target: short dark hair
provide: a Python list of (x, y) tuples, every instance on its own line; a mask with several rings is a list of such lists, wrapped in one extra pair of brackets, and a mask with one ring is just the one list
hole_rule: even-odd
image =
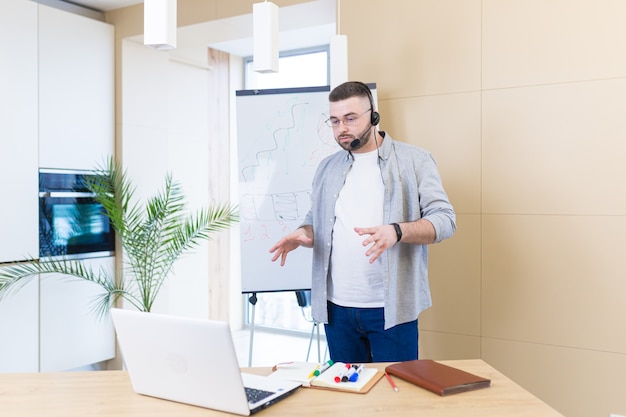
[(363, 97), (367, 98), (370, 102), (373, 109), (373, 100), (372, 93), (370, 89), (365, 83), (358, 81), (349, 81), (341, 84), (337, 86), (330, 92), (329, 97), (329, 102), (335, 102), (344, 100), (353, 97)]

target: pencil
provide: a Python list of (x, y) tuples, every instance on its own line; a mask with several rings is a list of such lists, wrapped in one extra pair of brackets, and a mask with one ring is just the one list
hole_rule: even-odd
[(395, 392), (398, 392), (399, 390), (398, 388), (390, 376), (386, 371), (385, 374), (385, 375), (391, 386)]

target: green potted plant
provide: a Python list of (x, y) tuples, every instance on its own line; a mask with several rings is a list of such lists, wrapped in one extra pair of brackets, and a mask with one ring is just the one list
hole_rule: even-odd
[(93, 282), (103, 288), (102, 296), (95, 300), (94, 306), (97, 314), (104, 317), (121, 297), (140, 311), (149, 312), (163, 284), (169, 275), (176, 260), (182, 255), (197, 246), (200, 241), (211, 239), (213, 233), (226, 229), (239, 220), (235, 206), (226, 203), (216, 204), (193, 213), (187, 211), (181, 186), (172, 179), (171, 173), (166, 175), (164, 188), (142, 206), (133, 200), (135, 189), (122, 166), (110, 158), (106, 167), (99, 167), (95, 175), (84, 178), (96, 201), (102, 205), (122, 247), (123, 272), (121, 277), (117, 278), (107, 271), (91, 269), (79, 260), (68, 259), (63, 256), (40, 260), (32, 259), (26, 262), (6, 266), (0, 269), (0, 299), (19, 289), (34, 277), (51, 273), (58, 273)]

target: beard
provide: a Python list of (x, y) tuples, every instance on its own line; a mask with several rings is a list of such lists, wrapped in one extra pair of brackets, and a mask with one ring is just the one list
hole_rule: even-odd
[[(341, 136), (342, 139), (347, 137), (352, 138), (349, 142), (341, 142), (338, 137), (336, 140), (337, 142), (344, 150), (353, 151), (357, 150), (365, 146), (369, 142), (370, 138), (369, 133), (373, 126), (371, 125), (363, 131), (360, 135), (356, 136), (351, 135), (349, 136)], [(353, 147), (350, 145), (357, 139), (359, 140), (359, 144)]]

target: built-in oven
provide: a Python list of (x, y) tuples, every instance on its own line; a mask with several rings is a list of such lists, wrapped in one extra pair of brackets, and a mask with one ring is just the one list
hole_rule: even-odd
[(46, 258), (62, 256), (76, 258), (102, 257), (114, 255), (115, 247), (115, 236), (109, 219), (106, 215), (103, 206), (96, 201), (86, 184), (85, 179), (95, 173), (88, 171), (40, 169), (39, 176), (39, 254), (40, 258)]

